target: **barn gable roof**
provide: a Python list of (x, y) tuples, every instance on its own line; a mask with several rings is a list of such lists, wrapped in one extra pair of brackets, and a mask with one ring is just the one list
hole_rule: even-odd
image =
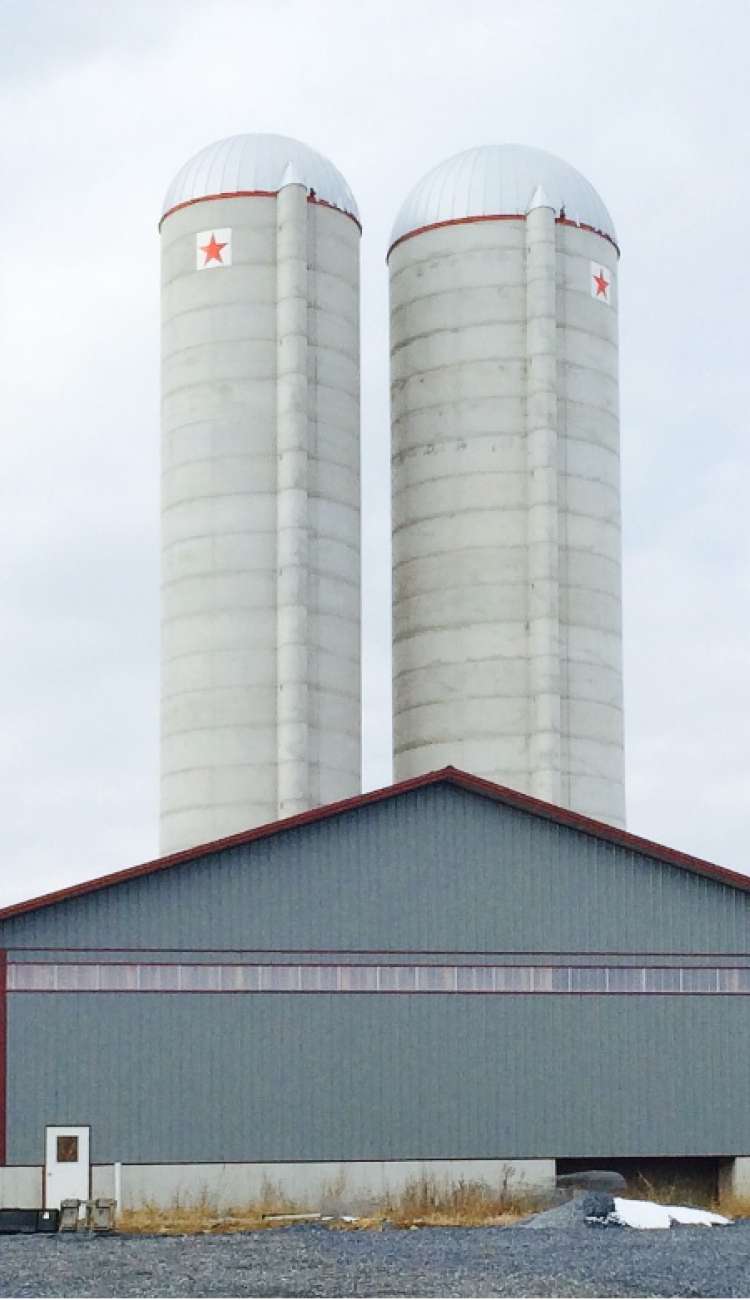
[(750, 877), (635, 835), (623, 830), (449, 766), (442, 769), (321, 807), (141, 864), (83, 882), (0, 909), (0, 921), (49, 907), (62, 902), (199, 860), (222, 850), (264, 840), (294, 828), (328, 820), (343, 814), (435, 785), (449, 785), (629, 850), (746, 892), (750, 892)]

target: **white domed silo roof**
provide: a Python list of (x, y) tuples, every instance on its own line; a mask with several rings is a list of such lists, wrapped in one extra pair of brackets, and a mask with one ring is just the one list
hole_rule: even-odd
[(484, 217), (525, 215), (537, 188), (541, 188), (559, 217), (563, 211), (566, 219), (594, 230), (617, 244), (615, 227), (606, 207), (594, 188), (581, 173), (560, 158), (541, 149), (513, 144), (480, 146), (453, 156), (437, 165), (421, 179), (406, 198), (396, 218), (391, 235), (390, 247), (408, 235), (429, 227)]
[(173, 179), (165, 195), (161, 211), (162, 219), (175, 209), (203, 199), (261, 193), (275, 193), (292, 178), (315, 192), (318, 199), (359, 220), (356, 202), (344, 177), (330, 161), (302, 142), (278, 134), (244, 134), (223, 139), (205, 147), (186, 162)]

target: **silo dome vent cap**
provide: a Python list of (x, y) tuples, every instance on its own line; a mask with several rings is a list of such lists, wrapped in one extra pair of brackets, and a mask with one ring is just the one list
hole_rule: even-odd
[(161, 211), (162, 220), (174, 210), (202, 200), (256, 194), (275, 194), (287, 184), (303, 184), (317, 201), (341, 211), (359, 223), (358, 207), (346, 180), (329, 160), (302, 142), (282, 135), (257, 133), (238, 135), (217, 141), (200, 150), (180, 168), (166, 192)]
[(391, 233), (390, 248), (409, 236), (433, 227), (495, 217), (524, 217), (529, 211), (542, 206), (552, 207), (559, 219), (596, 232), (618, 247), (614, 223), (604, 203), (588, 180), (567, 162), (541, 149), (514, 144), (480, 146), (457, 154), (438, 164), (418, 182), (407, 197), (398, 213)]

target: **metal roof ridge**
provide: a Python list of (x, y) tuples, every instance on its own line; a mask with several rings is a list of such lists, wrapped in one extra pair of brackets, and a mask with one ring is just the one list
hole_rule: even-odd
[(259, 826), (79, 883), (1, 908), (0, 921), (43, 908), (206, 857), (228, 848), (239, 847), (294, 828), (327, 820), (335, 816), (436, 784), (449, 784), (607, 842), (750, 893), (750, 876), (644, 838), (627, 831), (472, 774), (450, 765), (439, 769)]

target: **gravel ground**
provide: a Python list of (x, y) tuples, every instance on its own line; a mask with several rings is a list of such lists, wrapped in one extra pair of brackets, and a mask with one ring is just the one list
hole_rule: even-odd
[(83, 1235), (0, 1236), (0, 1294), (4, 1296), (64, 1297), (325, 1296), (534, 1296), (710, 1296), (745, 1297), (750, 1295), (750, 1223), (723, 1228), (683, 1228), (652, 1232), (590, 1227), (525, 1231), (518, 1229), (422, 1229), (409, 1231), (343, 1232), (308, 1227), (223, 1236), (93, 1238)]

